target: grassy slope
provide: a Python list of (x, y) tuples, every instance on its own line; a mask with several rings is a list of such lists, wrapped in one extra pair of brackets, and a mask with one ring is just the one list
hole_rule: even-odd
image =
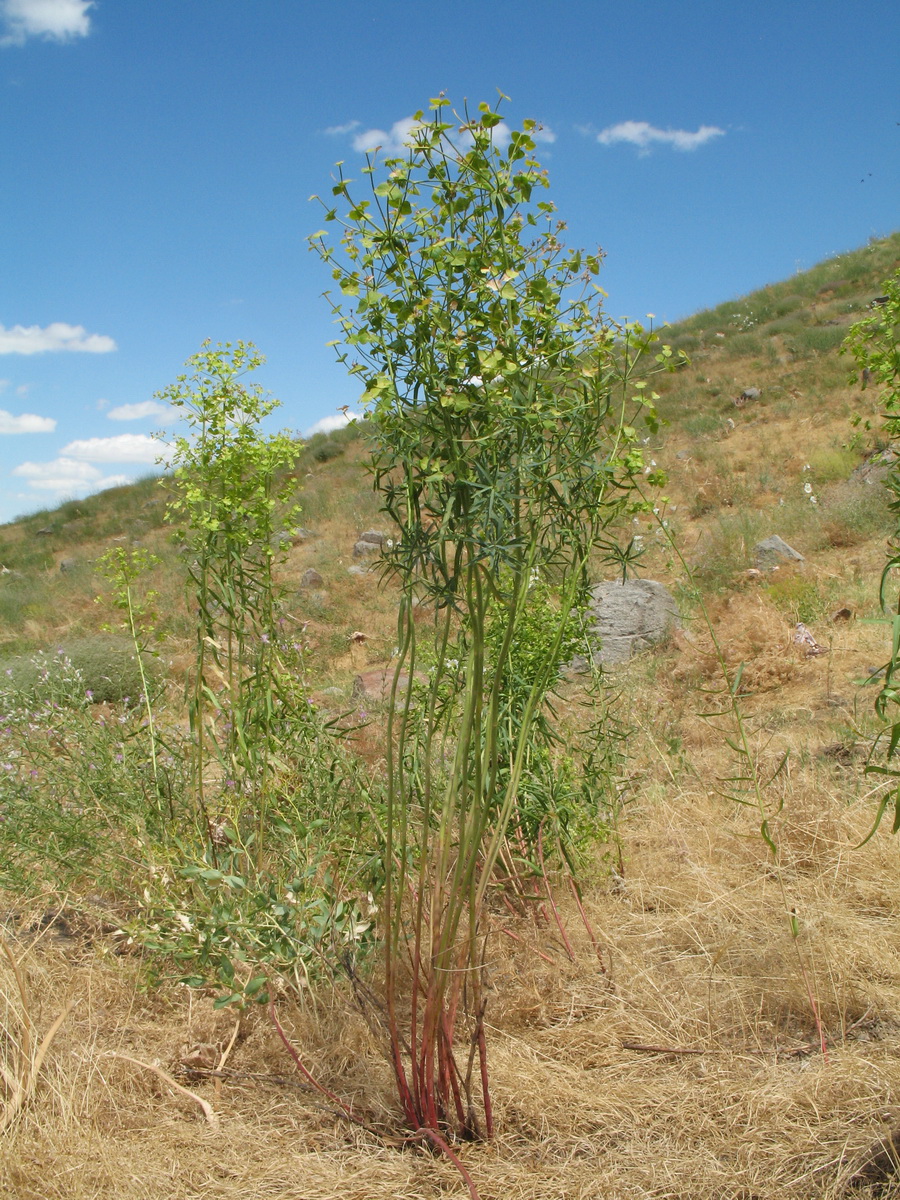
[[(851, 414), (871, 410), (870, 396), (851, 384), (836, 345), (900, 259), (900, 234), (669, 329), (666, 336), (691, 352), (691, 365), (659, 386), (666, 426), (649, 451), (670, 473), (668, 516), (696, 570), (728, 660), (746, 663), (748, 737), (764, 773), (790, 751), (788, 766), (764, 792), (783, 860), (777, 873), (757, 832), (759, 814), (722, 799), (738, 763), (705, 712), (716, 705), (721, 678), (681, 569), (645, 521), (646, 571), (682, 587), (686, 631), (667, 652), (638, 659), (616, 677), (632, 732), (623, 818), (625, 877), (589, 881), (585, 906), (602, 943), (602, 973), (573, 907), (562, 905), (577, 959), (570, 963), (550, 925), (520, 923), (517, 940), (494, 937), (491, 1059), (500, 1133), (496, 1147), (467, 1147), (464, 1155), (484, 1198), (608, 1197), (797, 1198), (838, 1195), (841, 1155), (863, 1149), (900, 1113), (900, 897), (895, 844), (886, 832), (857, 852), (873, 809), (857, 745), (871, 713), (871, 693), (858, 683), (888, 648), (875, 601), (889, 521), (878, 489), (847, 482), (871, 444), (852, 442)], [(45, 1030), (70, 993), (82, 1001), (55, 1043), (42, 1092), (0, 1152), (0, 1191), (18, 1198), (81, 1197), (427, 1197), (462, 1194), (459, 1180), (445, 1163), (388, 1149), (347, 1130), (311, 1098), (285, 1085), (244, 1078), (190, 1081), (223, 1115), (219, 1134), (200, 1125), (195, 1108), (108, 1051), (122, 1051), (177, 1072), (188, 1049), (227, 1044), (234, 1018), (177, 989), (140, 995), (129, 962), (111, 962), (87, 942), (56, 944), (47, 938), (24, 956), (36, 1026)], [(0, 561), (23, 575), (0, 581), (0, 637), (13, 652), (93, 629), (104, 617), (89, 562), (117, 537), (137, 537), (167, 559), (160, 577), (176, 666), (185, 635), (175, 557), (162, 528), (156, 485), (146, 483), (38, 515), (0, 530)], [(390, 656), (395, 608), (390, 593), (347, 573), (354, 535), (377, 522), (357, 442), (329, 461), (301, 463), (303, 523), (319, 535), (291, 549), (292, 611), (308, 627), (313, 683), (348, 690), (354, 672)], [(328, 1085), (388, 1117), (393, 1105), (377, 1047), (363, 1023), (339, 1002), (335, 1008), (287, 1014), (310, 1064)], [(290, 1068), (263, 1020), (250, 1019), (227, 1065), (237, 1071), (285, 1076)], [(754, 541), (777, 531), (806, 555), (805, 565), (764, 577), (748, 575)], [(830, 654), (804, 660), (789, 640), (797, 618), (809, 624)], [(808, 989), (814, 992), (830, 1046), (828, 1062), (818, 1052)], [(325, 585), (303, 593), (294, 586), (309, 565), (320, 571)], [(760, 399), (737, 407), (733, 400), (747, 387), (760, 388)], [(833, 623), (829, 614), (845, 605), (856, 619)], [(377, 726), (362, 749), (377, 761)], [(1, 996), (15, 996), (8, 972), (0, 978)], [(78, 557), (81, 566), (61, 574), (62, 557)], [(787, 909), (797, 914), (800, 936), (791, 938)]]

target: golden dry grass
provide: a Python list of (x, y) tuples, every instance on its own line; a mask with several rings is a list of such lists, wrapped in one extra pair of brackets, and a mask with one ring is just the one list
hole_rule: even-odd
[[(837, 1197), (860, 1153), (900, 1117), (900, 978), (898, 846), (886, 832), (856, 851), (873, 814), (857, 767), (819, 753), (829, 729), (809, 720), (782, 724), (775, 740), (793, 749), (793, 764), (778, 783), (785, 810), (772, 824), (782, 857), (777, 869), (756, 830), (757, 816), (716, 794), (732, 763), (720, 739), (696, 737), (688, 752), (673, 756), (664, 741), (697, 725), (691, 712), (675, 719), (668, 697), (683, 685), (653, 679), (647, 661), (632, 666), (621, 680), (638, 719), (632, 745), (633, 795), (623, 817), (624, 877), (597, 872), (586, 893), (586, 911), (603, 947), (602, 969), (573, 904), (559, 900), (576, 959), (570, 962), (552, 925), (493, 917), (522, 940), (493, 936), (490, 967), (490, 1058), (498, 1131), (496, 1142), (460, 1151), (483, 1200), (658, 1197), (759, 1198)], [(464, 1195), (464, 1184), (447, 1162), (352, 1129), (302, 1084), (263, 1013), (248, 1016), (218, 1082), (183, 1065), (215, 1067), (234, 1030), (234, 1017), (182, 987), (143, 991), (137, 962), (106, 953), (104, 940), (47, 937), (14, 942), (33, 998), (34, 1027), (44, 1030), (69, 999), (77, 1003), (50, 1051), (36, 1095), (4, 1137), (0, 1193), (20, 1200), (245, 1197), (321, 1200)], [(374, 1120), (397, 1129), (388, 1068), (370, 1031), (341, 989), (303, 1011), (283, 1002), (282, 1017), (315, 1076)], [(213, 1106), (220, 1125), (209, 1126), (196, 1104), (150, 1072), (114, 1054), (158, 1065)], [(804, 975), (809, 978), (827, 1038), (827, 1062), (821, 1053)], [(804, 679), (810, 713), (824, 677), (807, 672)], [(792, 939), (787, 910), (796, 913), (800, 936)], [(11, 972), (4, 966), (3, 995), (12, 996)]]

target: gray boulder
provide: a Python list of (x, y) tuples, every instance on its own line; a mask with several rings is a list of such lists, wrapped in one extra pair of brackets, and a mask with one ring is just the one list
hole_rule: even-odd
[(318, 571), (313, 568), (308, 568), (303, 574), (300, 580), (300, 584), (301, 588), (318, 588), (324, 585), (324, 579)]
[(381, 531), (375, 530), (368, 530), (359, 535), (359, 542), (370, 543), (379, 547), (383, 546), (388, 539), (386, 535)]
[(78, 559), (71, 557), (64, 557), (59, 564), (59, 569), (61, 573), (69, 573), (75, 570), (78, 566)]
[(890, 446), (871, 455), (858, 467), (850, 474), (850, 481), (870, 486), (884, 483), (890, 474), (898, 468), (898, 457), (896, 453)]
[(592, 599), (586, 614), (591, 635), (599, 639), (598, 659), (604, 666), (625, 663), (633, 656), (667, 640), (673, 629), (680, 624), (675, 600), (662, 583), (649, 580), (629, 580), (624, 583), (615, 581), (597, 583), (591, 590)]
[(794, 549), (778, 535), (772, 535), (755, 545), (752, 552), (754, 561), (759, 568), (770, 569), (783, 563), (805, 561), (804, 556)]

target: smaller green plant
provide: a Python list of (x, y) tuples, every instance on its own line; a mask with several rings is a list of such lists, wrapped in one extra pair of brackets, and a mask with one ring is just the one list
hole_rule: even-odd
[(836, 596), (834, 585), (830, 586), (815, 578), (804, 574), (786, 574), (770, 581), (765, 588), (765, 592), (779, 610), (785, 613), (792, 623), (802, 622), (812, 624), (824, 619), (834, 607)]
[[(884, 284), (884, 296), (871, 314), (851, 327), (844, 350), (852, 355), (856, 365), (879, 389), (879, 397), (883, 406), (883, 429), (893, 445), (900, 443), (900, 267)], [(876, 712), (887, 724), (875, 741), (867, 766), (867, 772), (888, 777), (893, 781), (888, 791), (882, 796), (870, 836), (874, 833), (888, 807), (894, 806), (893, 833), (900, 832), (900, 772), (896, 760), (900, 746), (900, 720), (896, 717), (900, 703), (900, 600), (895, 607), (891, 656), (885, 668), (884, 682), (875, 703)], [(900, 512), (900, 472), (895, 465), (888, 475), (886, 485), (892, 497), (890, 508), (895, 524), (887, 561), (882, 574), (879, 596), (883, 610), (887, 610), (887, 590), (900, 563), (900, 530), (896, 527)]]
[(160, 636), (157, 612), (154, 607), (159, 594), (150, 590), (141, 595), (136, 586), (146, 573), (162, 563), (158, 557), (143, 549), (127, 550), (123, 547), (116, 547), (106, 552), (98, 561), (98, 569), (113, 587), (113, 602), (124, 614), (123, 624), (132, 642), (141, 679), (141, 697), (147, 717), (154, 782), (158, 784), (157, 738), (155, 729), (153, 700), (145, 659), (148, 654), (157, 654), (151, 647), (152, 642)]

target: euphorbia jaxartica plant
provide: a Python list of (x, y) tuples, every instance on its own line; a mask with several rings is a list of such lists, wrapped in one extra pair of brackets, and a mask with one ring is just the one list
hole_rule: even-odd
[[(330, 267), (341, 294), (332, 304), (340, 325), (339, 358), (362, 380), (376, 437), (374, 484), (400, 534), (385, 563), (402, 586), (394, 689), (387, 741), (388, 796), (384, 854), (385, 1027), (405, 1121), (413, 1129), (468, 1139), (493, 1132), (485, 1035), (486, 897), (511, 819), (530, 735), (554, 677), (569, 614), (585, 592), (590, 558), (598, 552), (622, 560), (614, 525), (632, 501), (632, 478), (644, 469), (635, 420), (654, 426), (653, 398), (634, 376), (637, 362), (657, 339), (637, 325), (615, 326), (601, 314), (603, 293), (594, 282), (602, 256), (565, 249), (553, 205), (541, 197), (548, 179), (534, 158), (536, 123), (511, 131), (487, 105), (455, 117), (442, 96), (415, 119), (405, 157), (367, 160), (368, 194), (358, 198), (340, 169), (325, 216), (343, 229), (339, 247), (321, 230), (310, 241)], [(505, 669), (530, 588), (537, 577), (554, 587), (559, 623), (516, 710), (514, 737), (500, 748), (497, 726), (510, 673)], [(422, 634), (413, 620), (414, 601), (434, 605), (436, 656), (424, 698), (412, 696)]]

